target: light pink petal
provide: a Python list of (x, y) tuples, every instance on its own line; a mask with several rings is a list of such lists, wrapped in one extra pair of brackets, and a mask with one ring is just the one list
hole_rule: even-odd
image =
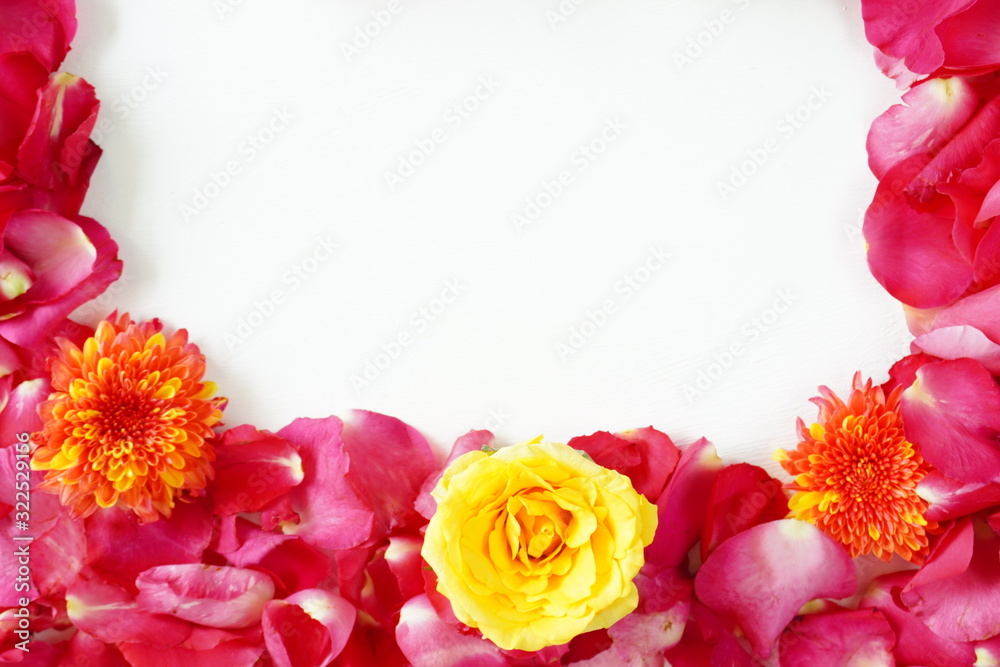
[(895, 0), (862, 0), (862, 12), (868, 41), (889, 56), (900, 58), (911, 71), (926, 74), (932, 73), (942, 66), (945, 58), (945, 52), (934, 29), (944, 20), (972, 4), (974, 0), (913, 0), (903, 5)]
[(419, 518), (413, 506), (424, 482), (437, 468), (436, 458), (426, 439), (414, 428), (395, 418), (368, 411), (355, 410), (344, 424), (342, 436), (344, 450), (351, 461), (347, 476), (353, 488), (371, 507), (375, 515), (376, 540), (394, 530), (412, 523)]
[(874, 52), (874, 59), (877, 67), (888, 77), (895, 81), (897, 89), (904, 91), (909, 89), (921, 80), (925, 79), (928, 75), (915, 73), (908, 69), (901, 58), (892, 57), (887, 55), (875, 47)]
[(43, 2), (36, 0), (6, 0), (0, 6), (0, 53), (16, 51), (29, 51), (50, 71), (54, 71), (59, 66), (69, 49), (69, 45), (76, 33), (77, 25), (74, 0), (47, 0)]
[(32, 577), (41, 597), (61, 597), (69, 585), (74, 581), (87, 559), (87, 541), (82, 522), (72, 519), (67, 514), (59, 517), (51, 529), (30, 544)]
[(254, 570), (197, 564), (155, 566), (141, 573), (136, 581), (138, 592), (136, 600), (140, 608), (151, 613), (166, 614), (201, 625), (217, 628), (244, 628), (258, 623), (265, 603), (273, 598), (276, 589), (270, 576)]
[(330, 640), (330, 650), (333, 658), (339, 655), (346, 644), (352, 632), (357, 616), (357, 611), (353, 604), (341, 597), (320, 589), (309, 589), (300, 591), (286, 598), (286, 602), (296, 605), (306, 612), (311, 618), (319, 622), (327, 630)]
[(1000, 391), (989, 372), (970, 358), (926, 364), (916, 372), (916, 381), (903, 393), (901, 408), (907, 439), (918, 445), (924, 458), (948, 477), (967, 483), (1000, 481), (1000, 448), (997, 444), (997, 436), (1000, 431)]
[(696, 601), (692, 606), (692, 613), (687, 623), (684, 634), (679, 644), (665, 652), (665, 656), (672, 667), (703, 667), (707, 665), (731, 667), (759, 667), (760, 662), (751, 657), (744, 638), (738, 637), (733, 633), (731, 623), (727, 623), (704, 605)]
[(646, 427), (612, 435), (603, 431), (587, 436), (573, 438), (566, 444), (575, 449), (585, 451), (595, 462), (604, 467), (613, 469), (629, 477), (634, 488), (651, 502), (655, 503), (663, 491), (680, 458), (680, 451), (667, 435), (650, 427)]
[(90, 566), (104, 575), (131, 586), (141, 571), (160, 565), (200, 562), (212, 536), (212, 523), (207, 509), (199, 503), (179, 503), (168, 518), (140, 525), (134, 513), (116, 508), (94, 513), (85, 520)]
[(901, 592), (901, 601), (934, 632), (946, 639), (958, 642), (986, 640), (1000, 633), (1000, 579), (997, 575), (1000, 550), (1000, 538), (983, 520), (964, 518), (959, 521), (951, 532), (935, 548), (924, 566)]
[(849, 667), (896, 667), (893, 652), (895, 636), (886, 618), (878, 611), (867, 609), (863, 610), (806, 615), (790, 624), (779, 642), (781, 667), (814, 667), (822, 664)]
[(985, 334), (971, 326), (961, 325), (960, 326), (942, 327), (917, 337), (912, 343), (912, 350), (948, 360), (967, 358), (974, 359), (994, 375), (1000, 375), (1000, 345), (990, 340)]
[(872, 123), (867, 140), (869, 166), (876, 177), (881, 179), (891, 168), (905, 159), (915, 155), (935, 152), (955, 135), (977, 110), (979, 101), (976, 91), (961, 77), (931, 79), (920, 83), (902, 97), (902, 104), (892, 106)]
[(936, 31), (945, 52), (944, 67), (956, 70), (983, 70), (994, 69), (1000, 65), (1000, 45), (995, 37), (1000, 31), (1000, 8), (994, 0), (979, 0), (966, 10), (942, 22)]
[(647, 562), (661, 568), (670, 568), (681, 563), (701, 536), (715, 477), (723, 467), (722, 461), (718, 458), (714, 445), (703, 438), (685, 449), (665, 491), (658, 500), (658, 526), (654, 540), (645, 551)]
[(933, 329), (954, 326), (969, 325), (980, 331), (995, 343), (1000, 343), (1000, 284), (977, 293), (964, 297), (948, 307), (928, 313), (921, 313), (916, 316), (908, 313), (908, 322), (914, 335), (919, 335)]
[(401, 609), (399, 623), (396, 628), (396, 638), (400, 648), (413, 667), (440, 667), (444, 665), (451, 667), (509, 667), (501, 652), (493, 643), (473, 634), (463, 634), (454, 626), (443, 621), (438, 615), (426, 595), (419, 595), (408, 601)]
[(439, 467), (437, 471), (425, 480), (414, 503), (416, 510), (425, 518), (429, 520), (436, 510), (436, 502), (430, 494), (440, 480), (446, 468), (456, 459), (467, 452), (480, 450), (484, 447), (493, 448), (494, 442), (494, 435), (488, 430), (473, 430), (457, 439), (444, 465)]
[(41, 430), (42, 424), (37, 412), (38, 405), (47, 398), (51, 390), (51, 385), (47, 377), (21, 381), (8, 395), (6, 405), (0, 413), (0, 442), (9, 443), (14, 442), (19, 434), (36, 432)]
[(95, 124), (100, 104), (91, 85), (81, 78), (65, 73), (53, 74), (46, 86), (41, 89), (37, 111), (18, 153), (18, 173), (27, 181), (44, 190), (81, 186), (80, 171), (92, 144), (89, 138)]
[(873, 581), (858, 605), (862, 608), (877, 609), (887, 620), (896, 638), (894, 652), (899, 665), (927, 664), (936, 667), (968, 667), (975, 659), (972, 646), (966, 643), (958, 643), (945, 639), (930, 631), (922, 621), (907, 610), (898, 599), (899, 592), (912, 576), (913, 572), (900, 572), (883, 576)]
[(374, 515), (367, 503), (360, 498), (346, 477), (350, 465), (341, 440), (342, 423), (336, 416), (323, 419), (298, 419), (278, 432), (278, 436), (287, 440), (297, 447), (301, 458), (304, 474), (303, 482), (288, 492), (291, 507), (298, 519), (297, 523), (286, 520), (279, 525), (286, 534), (299, 535), (314, 545), (326, 549), (346, 549), (367, 542), (373, 535)]
[(866, 212), (863, 230), (868, 247), (867, 261), (873, 276), (891, 295), (905, 304), (917, 308), (931, 308), (948, 304), (963, 294), (972, 281), (972, 268), (970, 262), (964, 259), (952, 241), (953, 216), (947, 211), (919, 211), (911, 207), (906, 196), (897, 190), (899, 180), (908, 181), (907, 175), (912, 169), (911, 158), (892, 168), (878, 186), (873, 202)]
[(764, 469), (745, 463), (724, 467), (715, 478), (709, 502), (701, 540), (701, 555), (702, 561), (720, 544), (737, 533), (764, 522), (785, 518), (788, 514), (788, 503), (780, 482), (773, 478)]
[[(0, 321), (0, 336), (22, 347), (34, 347), (53, 329), (61, 326), (66, 317), (76, 308), (99, 295), (121, 275), (122, 263), (117, 257), (118, 248), (106, 229), (95, 221), (84, 217), (79, 217), (74, 220), (97, 253), (90, 273), (68, 291), (48, 301), (27, 303), (28, 310), (23, 314)], [(34, 288), (13, 303), (25, 300), (34, 292)], [(65, 279), (66, 273), (59, 269), (60, 280)], [(80, 251), (78, 247), (73, 256), (77, 262)]]
[[(691, 606), (690, 600), (682, 599), (668, 610), (650, 613), (632, 613), (610, 627), (607, 632), (613, 641), (613, 651), (620, 660), (619, 664), (642, 664), (643, 659), (655, 660), (664, 651), (673, 647), (679, 643), (685, 629)], [(649, 664), (663, 664), (658, 662)]]
[(949, 478), (937, 470), (933, 470), (917, 485), (917, 494), (931, 503), (924, 515), (927, 520), (940, 522), (969, 515), (989, 507), (1000, 504), (1000, 483), (976, 483), (966, 484)]
[(139, 642), (159, 647), (174, 646), (184, 641), (190, 633), (191, 625), (174, 617), (148, 613), (138, 608), (133, 596), (123, 588), (105, 580), (95, 573), (84, 571), (75, 581), (66, 593), (66, 606), (69, 619), (79, 629), (106, 643)]
[(268, 432), (261, 432), (250, 425), (230, 429), (223, 433), (220, 444), (216, 447), (215, 478), (211, 484), (209, 494), (213, 501), (213, 512), (217, 514), (231, 514), (260, 511), (266, 505), (303, 481), (304, 475), (301, 458), (296, 450), (289, 442)]
[(34, 301), (50, 301), (65, 294), (89, 275), (93, 268), (97, 255), (96, 247), (77, 224), (59, 215), (46, 211), (32, 210), (17, 213), (9, 220), (4, 237), (5, 248), (13, 253), (30, 267), (35, 278), (25, 296)]
[(812, 525), (792, 518), (761, 524), (736, 535), (720, 545), (702, 566), (695, 578), (695, 592), (701, 601), (716, 612), (732, 617), (750, 641), (757, 656), (764, 658), (769, 656), (775, 641), (805, 603), (816, 598), (843, 598), (854, 592), (857, 580), (854, 564), (843, 547)]

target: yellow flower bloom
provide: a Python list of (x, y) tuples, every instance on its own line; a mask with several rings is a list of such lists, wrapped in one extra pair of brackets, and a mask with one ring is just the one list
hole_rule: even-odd
[(600, 466), (566, 445), (536, 440), (491, 452), (470, 452), (453, 461), (432, 494), (439, 504), (426, 532), (422, 554), (438, 576), (438, 590), (450, 599), (456, 616), (502, 648), (532, 651), (566, 642), (584, 632), (608, 627), (637, 608), (638, 592), (632, 580), (644, 563), (643, 548), (652, 542), (657, 524), (657, 508), (634, 490), (628, 477)]

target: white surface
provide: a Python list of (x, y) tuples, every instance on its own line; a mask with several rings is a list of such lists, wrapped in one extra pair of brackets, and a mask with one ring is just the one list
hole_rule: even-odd
[[(92, 81), (104, 103), (97, 137), (105, 152), (84, 210), (109, 228), (121, 246), (126, 278), (83, 317), (93, 322), (113, 307), (188, 329), (209, 359), (210, 375), (230, 399), (226, 422), (276, 429), (298, 416), (325, 416), (360, 406), (398, 416), (421, 429), (442, 449), (470, 428), (490, 426), (503, 442), (545, 434), (551, 439), (654, 424), (682, 444), (706, 435), (727, 459), (761, 463), (772, 471), (771, 450), (795, 445), (794, 418), (816, 415), (808, 401), (821, 383), (843, 392), (856, 368), (881, 380), (908, 343), (899, 308), (867, 274), (860, 234), (860, 215), (875, 189), (863, 149), (867, 125), (898, 96), (872, 63), (857, 3), (787, 0), (556, 2), (438, 2), (360, 3), (276, 0), (174, 0), (168, 3), (94, 0), (79, 3), (80, 30), (66, 68)], [(519, 232), (511, 219), (561, 173), (568, 184), (548, 208)], [(608, 299), (615, 310), (578, 351), (563, 360), (557, 349)], [(410, 337), (396, 358), (360, 391), (353, 380), (399, 335)], [(733, 343), (743, 344), (741, 354), (697, 397), (685, 391)], [(415, 172), (391, 189), (385, 175), (428, 139), (437, 145)], [(725, 200), (717, 188), (752, 154), (768, 159)], [(392, 19), (348, 59), (345, 49), (376, 11)], [(429, 323), (419, 311), (431, 307), (452, 280), (461, 293)], [(612, 140), (592, 162), (579, 150), (604, 132)], [(771, 306), (783, 289), (792, 303), (764, 330)], [(644, 274), (651, 247), (670, 254), (665, 266)], [(259, 301), (282, 297), (268, 317), (253, 314)], [(676, 59), (699, 38), (706, 46), (688, 63)], [(222, 189), (211, 185), (229, 165), (239, 170)], [(257, 325), (245, 341), (233, 341), (246, 318)], [(649, 279), (637, 290), (627, 287), (625, 275)], [(559, 8), (576, 10), (553, 26)], [(462, 118), (452, 106), (477, 107)], [(785, 116), (810, 117), (795, 128)], [(339, 247), (328, 257), (322, 239)]]

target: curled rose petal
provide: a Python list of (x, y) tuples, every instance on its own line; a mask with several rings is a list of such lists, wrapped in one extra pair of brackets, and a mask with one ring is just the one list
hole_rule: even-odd
[(265, 605), (263, 617), (264, 640), (271, 657), (277, 667), (298, 667), (308, 665), (324, 665), (341, 653), (355, 625), (356, 608), (343, 598), (319, 589), (308, 589), (297, 593), (284, 600), (272, 600)]
[(806, 615), (790, 624), (779, 642), (781, 667), (812, 667), (823, 664), (850, 667), (873, 667), (877, 666), (894, 667), (893, 649), (895, 642), (895, 636), (886, 618), (878, 611), (867, 609)]
[(820, 597), (842, 598), (851, 594), (856, 586), (856, 574), (853, 562), (841, 545), (811, 524), (793, 518), (761, 524), (738, 534), (721, 544), (702, 566), (695, 578), (695, 591), (701, 601), (715, 611), (732, 617), (750, 641), (757, 656), (765, 658), (770, 655), (775, 641), (805, 603)]
[(477, 635), (460, 633), (456, 626), (444, 622), (438, 615), (426, 595), (421, 594), (411, 599), (402, 607), (396, 631), (396, 638), (400, 648), (413, 667), (439, 667), (444, 664), (453, 667), (508, 667), (508, 663), (499, 649), (492, 643)]
[(907, 439), (918, 445), (924, 458), (948, 477), (965, 482), (983, 482), (1000, 481), (1000, 448), (997, 443), (997, 436), (1000, 432), (1000, 390), (988, 371), (972, 359), (959, 359), (923, 365), (916, 373), (916, 381), (903, 393), (901, 408)]
[(575, 449), (584, 451), (598, 464), (617, 471), (629, 477), (635, 489), (650, 501), (655, 503), (663, 491), (680, 458), (680, 452), (667, 435), (649, 426), (612, 435), (607, 432), (598, 432), (591, 435), (573, 438), (566, 444)]
[(136, 582), (138, 590), (136, 601), (140, 608), (151, 613), (167, 614), (201, 625), (218, 628), (243, 628), (259, 623), (264, 604), (273, 598), (275, 589), (273, 580), (267, 575), (254, 570), (197, 564), (155, 566), (141, 573)]

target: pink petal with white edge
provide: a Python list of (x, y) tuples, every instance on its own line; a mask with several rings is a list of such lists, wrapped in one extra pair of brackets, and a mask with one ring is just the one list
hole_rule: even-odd
[(977, 293), (966, 296), (949, 306), (935, 311), (919, 311), (906, 314), (911, 333), (916, 336), (937, 328), (966, 325), (971, 326), (980, 331), (993, 342), (1000, 343), (1000, 284)]
[(298, 518), (298, 522), (284, 520), (280, 526), (283, 533), (301, 536), (315, 546), (328, 549), (346, 549), (368, 542), (372, 537), (375, 517), (368, 503), (360, 498), (346, 477), (350, 466), (349, 459), (344, 451), (341, 436), (343, 424), (336, 416), (323, 419), (299, 418), (278, 432), (278, 436), (287, 440), (297, 447), (301, 458), (304, 474), (303, 482), (290, 490), (287, 495), (292, 509)]
[(853, 593), (857, 582), (854, 564), (843, 547), (813, 525), (794, 519), (786, 519), (759, 525), (736, 535), (721, 544), (702, 566), (695, 578), (695, 594), (707, 606), (719, 613), (732, 617), (750, 641), (757, 656), (765, 659), (771, 654), (773, 645), (786, 625), (793, 619), (804, 604), (817, 598), (843, 598)]
[(913, 575), (913, 571), (894, 573), (880, 577), (872, 582), (859, 604), (861, 609), (876, 609), (887, 619), (896, 639), (894, 653), (900, 665), (932, 665), (936, 667), (967, 667), (975, 660), (971, 644), (952, 642), (930, 631), (924, 623), (905, 608), (898, 599), (899, 591)]
[(311, 617), (325, 627), (329, 635), (332, 656), (336, 657), (342, 651), (352, 632), (357, 616), (357, 610), (350, 602), (339, 596), (320, 589), (308, 589), (296, 593), (286, 598), (286, 602), (297, 605)]
[(995, 667), (1000, 665), (1000, 635), (987, 640), (976, 643), (975, 653), (976, 657), (976, 665), (980, 667)]
[(133, 596), (123, 588), (105, 580), (95, 573), (83, 571), (69, 588), (66, 595), (66, 608), (69, 619), (76, 627), (107, 643), (140, 642), (159, 647), (177, 646), (189, 636), (192, 626), (188, 623), (170, 616), (149, 613), (138, 608)]
[(903, 6), (895, 0), (862, 0), (862, 9), (866, 36), (869, 42), (887, 55), (902, 59), (910, 70), (917, 73), (930, 74), (942, 66), (945, 58), (945, 51), (934, 29), (945, 19), (973, 4), (974, 0), (913, 0)]
[(97, 256), (94, 245), (78, 225), (62, 216), (46, 211), (22, 211), (12, 216), (8, 223), (4, 239), (5, 246), (26, 262), (36, 277), (27, 294), (34, 301), (50, 301), (66, 293), (90, 274)]
[(264, 506), (303, 481), (304, 475), (301, 458), (296, 450), (289, 442), (266, 431), (262, 432), (252, 426), (246, 425), (233, 428), (224, 432), (216, 449), (215, 478), (211, 484), (209, 494), (213, 501), (215, 514), (231, 514), (260, 511)]
[(894, 166), (910, 156), (937, 151), (970, 119), (978, 107), (979, 98), (974, 89), (961, 77), (930, 79), (916, 86), (902, 97), (902, 104), (892, 106), (872, 123), (867, 140), (867, 146), (870, 168), (877, 178), (881, 178)]
[(408, 601), (401, 610), (399, 622), (396, 628), (396, 638), (400, 648), (413, 667), (440, 667), (444, 665), (451, 667), (508, 667), (508, 663), (499, 649), (493, 643), (473, 634), (462, 634), (457, 627), (445, 622), (440, 618), (426, 595), (419, 595)]
[(924, 515), (927, 520), (941, 522), (969, 515), (989, 507), (1000, 504), (1000, 483), (976, 483), (966, 484), (949, 478), (937, 470), (933, 470), (917, 484), (917, 495), (931, 503)]
[(908, 183), (915, 167), (925, 160), (920, 155), (903, 161), (891, 169), (880, 183), (865, 216), (863, 231), (868, 247), (867, 261), (874, 277), (893, 297), (907, 305), (923, 309), (947, 305), (963, 294), (973, 281), (972, 264), (964, 258), (953, 243), (952, 234), (955, 216), (948, 210), (919, 211), (911, 207), (906, 195), (898, 191), (899, 183)]
[(967, 483), (1000, 481), (1000, 448), (997, 444), (997, 436), (1000, 431), (1000, 391), (989, 372), (972, 359), (959, 359), (923, 365), (917, 372), (915, 382), (902, 393), (901, 410), (907, 439), (919, 446), (923, 457), (948, 477)]
[(967, 518), (960, 520), (933, 550), (927, 562), (900, 593), (901, 601), (934, 632), (944, 638), (957, 642), (982, 641), (1000, 634), (1000, 579), (997, 575), (1000, 538), (983, 520)]
[(414, 503), (416, 510), (425, 518), (429, 520), (436, 511), (436, 502), (430, 494), (443, 475), (445, 469), (457, 458), (471, 451), (479, 451), (484, 447), (493, 448), (495, 441), (493, 434), (487, 430), (473, 430), (458, 438), (454, 444), (445, 463), (433, 474), (425, 480)]
[(690, 599), (681, 599), (671, 608), (665, 611), (650, 613), (631, 613), (610, 627), (607, 632), (614, 642), (611, 651), (619, 659), (617, 664), (638, 665), (661, 665), (662, 652), (673, 647), (679, 643), (684, 632), (691, 608)]
[(274, 582), (268, 575), (249, 569), (198, 564), (154, 566), (140, 574), (136, 582), (138, 593), (136, 600), (140, 608), (151, 613), (167, 614), (201, 625), (217, 628), (244, 628), (258, 623), (265, 603), (273, 598), (275, 590)]
[(893, 655), (895, 636), (886, 618), (876, 610), (862, 610), (806, 615), (800, 619), (792, 622), (779, 641), (781, 667), (814, 667), (818, 665), (834, 665), (845, 667), (894, 667), (896, 663)]
[(0, 413), (0, 442), (9, 443), (14, 442), (19, 434), (41, 431), (42, 423), (37, 411), (38, 405), (47, 398), (52, 388), (48, 378), (37, 378), (20, 382), (9, 394), (5, 406)]
[(716, 475), (722, 470), (723, 464), (712, 444), (703, 438), (686, 448), (666, 489), (657, 501), (658, 511), (658, 526), (654, 540), (645, 550), (647, 562), (660, 568), (671, 568), (683, 562), (688, 553), (701, 536), (710, 497)]
[(426, 439), (414, 428), (395, 418), (368, 411), (358, 410), (352, 412), (344, 424), (342, 436), (344, 450), (352, 462), (347, 473), (348, 479), (359, 496), (367, 501), (375, 514), (375, 528), (380, 538), (396, 528), (402, 527), (414, 521), (418, 516), (413, 507), (423, 483), (437, 468), (436, 458)]
[(912, 351), (925, 353), (946, 360), (965, 358), (974, 359), (994, 375), (1000, 375), (1000, 344), (995, 343), (979, 330), (967, 325), (942, 327), (917, 337), (911, 344)]

